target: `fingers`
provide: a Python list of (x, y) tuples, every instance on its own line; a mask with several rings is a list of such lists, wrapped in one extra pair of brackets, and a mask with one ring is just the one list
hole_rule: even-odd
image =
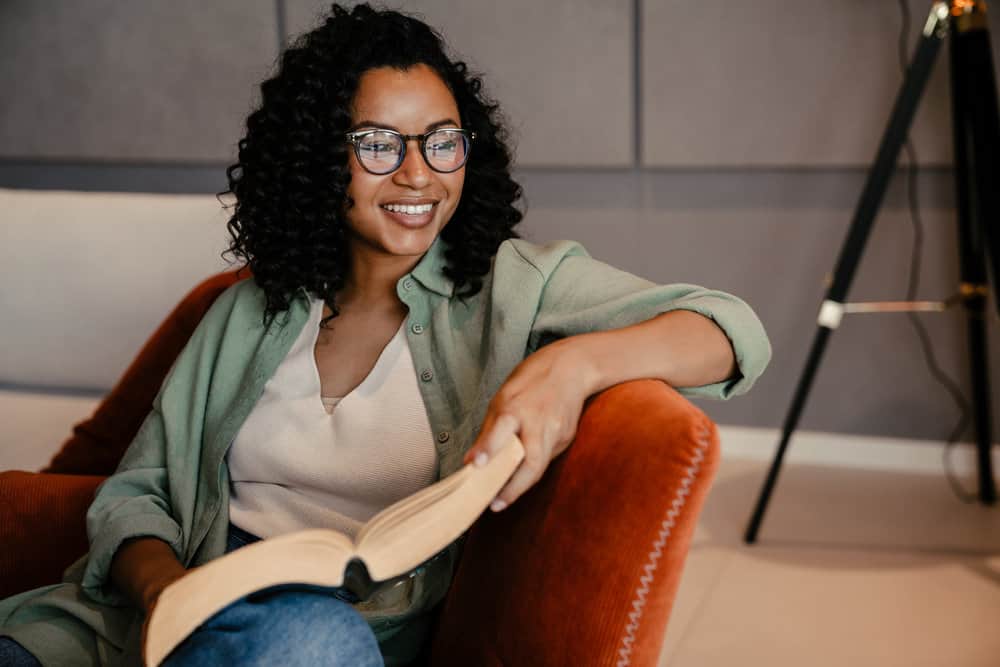
[(498, 512), (503, 510), (515, 501), (541, 478), (545, 466), (526, 459), (518, 468), (490, 506), (491, 510)]
[(501, 511), (515, 501), (541, 479), (552, 460), (567, 448), (576, 432), (564, 432), (563, 426), (558, 420), (550, 419), (524, 423), (519, 434), (524, 445), (525, 456), (521, 464), (498, 494), (490, 509)]
[(478, 466), (484, 465), (498, 453), (520, 429), (520, 424), (517, 418), (509, 414), (502, 414), (494, 419), (487, 419), (480, 432), (479, 442), (470, 448), (463, 459), (465, 463), (473, 462)]
[(540, 479), (553, 457), (565, 450), (572, 440), (582, 405), (574, 400), (567, 402), (540, 400), (538, 396), (513, 400), (498, 393), (491, 405), (477, 439), (463, 457), (464, 464), (485, 465), (507, 445), (513, 436), (519, 436), (524, 448), (524, 459), (490, 505), (493, 511), (501, 511), (511, 504)]
[(488, 437), (485, 450), (488, 459), (492, 459), (497, 454), (508, 444), (511, 438), (517, 434), (521, 427), (519, 420), (511, 414), (501, 414), (494, 423), (492, 430)]

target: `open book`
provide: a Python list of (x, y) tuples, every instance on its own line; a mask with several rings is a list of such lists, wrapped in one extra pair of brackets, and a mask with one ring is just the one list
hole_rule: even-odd
[(381, 583), (404, 575), (445, 549), (473, 524), (511, 477), (524, 456), (522, 442), (515, 436), (482, 468), (470, 465), (381, 511), (364, 525), (353, 541), (343, 533), (329, 529), (303, 530), (250, 544), (196, 568), (163, 590), (149, 619), (144, 652), (145, 665), (158, 666), (176, 646), (213, 615), (243, 596), (266, 589), (298, 584), (330, 588), (345, 587), (363, 600)]

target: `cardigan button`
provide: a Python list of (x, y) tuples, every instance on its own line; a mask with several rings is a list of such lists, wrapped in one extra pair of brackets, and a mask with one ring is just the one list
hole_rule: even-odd
[(433, 371), (429, 369), (426, 369), (421, 372), (420, 377), (424, 382), (428, 382), (432, 380), (434, 376)]
[(444, 443), (448, 441), (450, 437), (450, 433), (447, 431), (442, 431), (437, 435), (437, 439), (439, 443)]
[(414, 334), (418, 334), (418, 335), (423, 333), (424, 329), (423, 325), (419, 324), (413, 324), (411, 328), (411, 330)]

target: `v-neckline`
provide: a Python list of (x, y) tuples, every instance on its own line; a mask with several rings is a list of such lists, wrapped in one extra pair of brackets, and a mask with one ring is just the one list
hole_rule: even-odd
[(323, 302), (313, 306), (318, 312), (318, 316), (312, 315), (308, 326), (312, 327), (312, 334), (309, 349), (309, 362), (313, 377), (314, 385), (313, 395), (326, 415), (332, 417), (333, 413), (350, 397), (354, 395), (363, 387), (370, 382), (372, 377), (383, 362), (387, 351), (395, 344), (400, 334), (405, 328), (406, 318), (404, 317), (397, 330), (381, 350), (375, 362), (364, 378), (351, 390), (341, 397), (325, 397), (329, 398), (340, 398), (334, 409), (328, 411), (323, 401), (322, 390), (322, 384), (314, 352), (319, 332), (319, 322), (322, 318)]

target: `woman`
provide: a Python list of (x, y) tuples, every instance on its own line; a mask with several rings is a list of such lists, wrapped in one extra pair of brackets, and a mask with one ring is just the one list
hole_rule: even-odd
[[(500, 512), (530, 488), (572, 440), (585, 399), (609, 386), (634, 378), (657, 377), (691, 395), (725, 398), (748, 389), (770, 359), (767, 338), (752, 311), (736, 297), (687, 285), (657, 286), (594, 260), (575, 242), (534, 245), (517, 238), (519, 186), (512, 180), (498, 109), (482, 95), (480, 80), (446, 55), (438, 35), (416, 19), (362, 5), (349, 11), (336, 5), (324, 23), (283, 54), (279, 75), (263, 84), (262, 106), (249, 117), (237, 164), (227, 170), (237, 205), (230, 222), (231, 250), (251, 267), (254, 278), (234, 285), (215, 302), (173, 367), (118, 471), (102, 486), (87, 516), (92, 550), (62, 585), (25, 593), (0, 604), (0, 649), (25, 664), (136, 663), (145, 619), (163, 588), (193, 568), (249, 541), (303, 528), (332, 525), (350, 533), (380, 509), (471, 462), (481, 465), (512, 432), (520, 435), (527, 456), (491, 506)], [(448, 589), (456, 551), (453, 547), (398, 585), (360, 604), (345, 593), (280, 593), (241, 601), (222, 611), (179, 647), (167, 664), (223, 664), (281, 661), (291, 664), (407, 664), (421, 650), (430, 612)]]

